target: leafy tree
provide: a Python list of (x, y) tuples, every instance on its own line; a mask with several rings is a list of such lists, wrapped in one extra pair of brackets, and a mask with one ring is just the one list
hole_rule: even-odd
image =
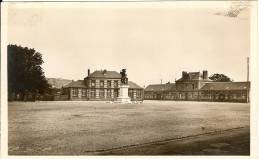
[(42, 57), (41, 53), (37, 52), (33, 49), (25, 47), (14, 45), (8, 45), (8, 79), (8, 92), (9, 98), (13, 95), (15, 96), (20, 95), (22, 100), (24, 100), (25, 95), (29, 93), (33, 95), (35, 97), (37, 93), (41, 94), (45, 93), (48, 89), (49, 88), (49, 84), (48, 84), (41, 66), (43, 63)]
[(211, 79), (212, 81), (219, 82), (232, 82), (232, 80), (227, 76), (223, 74), (220, 74), (216, 73), (212, 75), (208, 78)]

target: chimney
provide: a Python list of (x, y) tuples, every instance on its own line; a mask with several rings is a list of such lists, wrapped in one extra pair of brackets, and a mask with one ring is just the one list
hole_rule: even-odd
[(209, 71), (205, 70), (203, 72), (203, 79), (206, 80), (208, 79), (208, 72)]
[(90, 74), (90, 69), (88, 69), (88, 77)]
[(107, 71), (105, 68), (103, 71), (104, 76), (105, 74), (106, 76)]
[(182, 71), (182, 77), (184, 78), (187, 73), (186, 71)]

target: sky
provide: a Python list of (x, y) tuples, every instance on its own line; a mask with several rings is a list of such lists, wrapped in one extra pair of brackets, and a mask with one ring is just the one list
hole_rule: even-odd
[(77, 80), (82, 79), (87, 76), (87, 68), (92, 71), (104, 69), (119, 71), (126, 67), (129, 80), (133, 81), (142, 86), (146, 86), (150, 84), (172, 82), (181, 77), (182, 71), (195, 72), (204, 70), (208, 70), (209, 74), (218, 73), (222, 73), (227, 75), (235, 81), (245, 81), (247, 77), (246, 59), (250, 54), (250, 15), (249, 9), (244, 9), (236, 18), (223, 15), (229, 9), (230, 4), (216, 6), (210, 3), (202, 7), (198, 7), (197, 2), (191, 2), (185, 6), (180, 6), (176, 3), (170, 7), (163, 4), (155, 7), (149, 4), (140, 7), (132, 6), (95, 5), (94, 7), (85, 2), (79, 7), (61, 7), (61, 5), (55, 5), (48, 7), (27, 7), (22, 7), (18, 5), (10, 5), (8, 11), (8, 27), (7, 40), (9, 44), (15, 44), (28, 47), (33, 48), (42, 54), (44, 62), (43, 67), (46, 77), (53, 78), (60, 78)]

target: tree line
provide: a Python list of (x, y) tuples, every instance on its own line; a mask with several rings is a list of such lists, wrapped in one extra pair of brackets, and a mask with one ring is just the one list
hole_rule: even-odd
[(230, 78), (227, 76), (223, 74), (216, 73), (212, 75), (208, 78), (211, 80), (215, 82), (232, 82), (231, 78)]
[(47, 81), (42, 68), (41, 66), (43, 63), (42, 54), (31, 48), (19, 46), (11, 44), (7, 46), (7, 50), (8, 54), (7, 56), (8, 64), (8, 99), (11, 100), (26, 100), (29, 98), (35, 100), (37, 97), (37, 95), (42, 95), (46, 93), (50, 90), (50, 86)]

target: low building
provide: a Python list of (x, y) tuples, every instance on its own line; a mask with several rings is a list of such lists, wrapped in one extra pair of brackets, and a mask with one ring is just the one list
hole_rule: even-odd
[(169, 93), (173, 90), (175, 90), (175, 84), (171, 83), (167, 83), (165, 84), (156, 84), (150, 85), (145, 88), (145, 99), (149, 99), (151, 100), (156, 99), (154, 100), (159, 100), (174, 99), (174, 96)]
[(215, 82), (211, 81), (208, 77), (208, 71), (203, 71), (202, 73), (198, 72), (182, 72), (182, 77), (173, 83), (159, 84), (148, 85), (145, 89), (145, 99), (154, 100), (173, 100), (194, 101), (208, 101), (243, 102), (249, 102), (250, 82)]
[[(121, 83), (121, 74), (115, 71), (109, 71), (105, 70), (95, 71), (91, 74), (89, 69), (88, 72), (88, 76), (82, 80), (74, 81), (63, 87), (61, 96), (64, 101), (67, 97), (67, 100), (104, 100), (111, 101), (116, 100), (116, 99), (119, 95), (119, 87)], [(144, 89), (135, 83), (131, 81), (128, 82), (129, 88), (128, 94), (132, 101), (139, 101), (143, 100), (144, 93)]]
[(213, 82), (211, 83), (206, 83), (200, 90), (200, 100), (209, 101), (214, 101), (241, 102), (249, 102), (249, 98), (250, 84), (249, 82)]

